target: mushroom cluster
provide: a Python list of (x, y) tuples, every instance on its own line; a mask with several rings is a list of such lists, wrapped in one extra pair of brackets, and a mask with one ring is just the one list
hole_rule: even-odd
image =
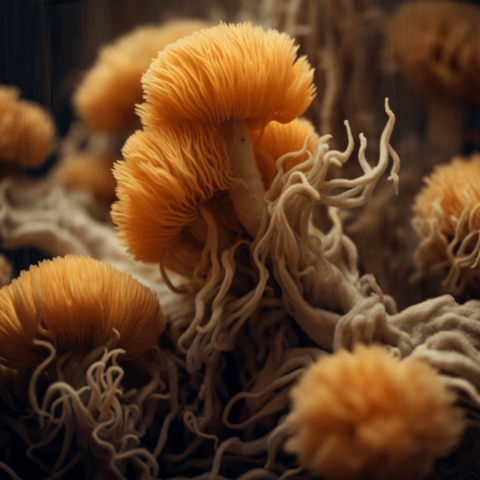
[[(0, 470), (13, 478), (64, 478), (269, 480), (314, 479), (464, 478), (463, 466), (480, 467), (476, 453), (480, 444), (480, 306), (478, 294), (478, 154), (437, 166), (420, 190), (421, 175), (416, 175), (406, 194), (402, 189), (402, 172), (423, 157), (422, 172), (428, 171), (435, 155), (428, 132), (421, 144), (400, 145), (402, 161), (392, 145), (397, 108), (373, 89), (373, 79), (383, 75), (375, 61), (380, 50), (404, 73), (437, 81), (434, 98), (441, 101), (446, 91), (441, 82), (465, 83), (476, 67), (467, 39), (476, 27), (448, 26), (456, 17), (448, 14), (451, 2), (437, 2), (439, 13), (422, 20), (416, 9), (434, 9), (429, 1), (404, 6), (390, 16), (384, 31), (378, 24), (389, 16), (367, 2), (286, 0), (263, 0), (260, 6), (284, 27), (265, 29), (248, 21), (215, 24), (199, 20), (140, 27), (100, 50), (96, 64), (83, 78), (72, 99), (78, 120), (60, 143), (58, 168), (44, 180), (29, 182), (13, 177), (0, 179), (0, 240), (2, 246), (34, 244), (53, 257), (15, 276), (6, 269), (0, 296), (0, 425), (10, 441), (0, 443)], [(415, 262), (435, 296), (419, 290), (419, 302), (396, 302), (403, 285), (404, 276), (387, 283), (370, 269), (363, 249), (370, 245), (374, 262), (384, 241), (392, 263)], [(402, 57), (403, 33), (413, 23), (412, 43), (426, 31), (431, 46), (414, 52), (420, 61)], [(422, 241), (418, 248), (412, 235), (398, 253), (388, 242), (406, 232), (411, 192), (415, 194), (413, 227)], [(386, 204), (396, 211), (398, 231), (383, 235)], [(24, 449), (25, 461), (18, 461), (6, 444)], [(90, 190), (111, 218), (92, 208)], [(352, 123), (338, 121), (344, 112), (352, 112)], [(355, 146), (358, 125), (367, 127)], [(371, 67), (372, 85), (362, 86)], [(443, 278), (443, 288), (430, 280)], [(439, 37), (449, 40), (440, 49)]]

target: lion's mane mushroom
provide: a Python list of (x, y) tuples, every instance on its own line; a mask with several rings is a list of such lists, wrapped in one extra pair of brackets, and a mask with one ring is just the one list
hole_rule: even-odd
[[(118, 229), (118, 237), (138, 261), (158, 263), (178, 273), (189, 274), (198, 263), (208, 235), (206, 224), (199, 225), (199, 208), (221, 190), (229, 190), (240, 183), (233, 177), (227, 157), (225, 143), (213, 130), (198, 124), (183, 123), (157, 126), (138, 131), (128, 139), (123, 149), (124, 160), (116, 163), (113, 170), (117, 183), (116, 192), (119, 200), (112, 205), (112, 218)], [(210, 211), (217, 209), (215, 202), (210, 202)]]
[(420, 242), (415, 252), (415, 260), (421, 276), (429, 271), (446, 274), (442, 281), (455, 295), (466, 293), (466, 287), (472, 287), (480, 292), (480, 189), (478, 185), (478, 176), (480, 172), (480, 153), (472, 153), (470, 158), (454, 157), (449, 164), (436, 166), (432, 174), (424, 179), (426, 184), (417, 196), (413, 207), (414, 215), (412, 222)]
[(433, 368), (425, 360), (410, 358), (401, 361), (381, 346), (357, 346), (352, 353), (342, 350), (331, 356), (323, 356), (305, 372), (300, 381), (292, 390), (292, 409), (286, 421), (292, 433), (286, 444), (286, 450), (298, 456), (301, 465), (328, 479), (348, 479), (361, 478), (364, 474), (373, 479), (416, 479), (427, 475), (431, 470), (435, 459), (447, 455), (458, 443), (464, 427), (460, 410), (453, 406), (457, 396), (446, 387)]
[(215, 27), (197, 32), (170, 45), (160, 53), (142, 78), (145, 102), (137, 108), (143, 124), (148, 127), (168, 123), (188, 122), (215, 126), (227, 142), (227, 149), (233, 174), (246, 183), (229, 191), (236, 214), (250, 235), (254, 238), (258, 230), (264, 210), (263, 197), (265, 190), (262, 179), (255, 162), (249, 130), (263, 129), (267, 123), (273, 120), (283, 123), (292, 121), (304, 112), (314, 98), (313, 72), (305, 57), (296, 58), (297, 48), (288, 36), (272, 30), (265, 33), (260, 27), (254, 27), (249, 23), (235, 25), (221, 24)]
[(125, 349), (125, 358), (139, 358), (148, 348), (154, 345), (165, 326), (157, 299), (153, 293), (128, 275), (115, 269), (108, 264), (86, 257), (67, 256), (41, 262), (38, 266), (33, 266), (0, 290), (0, 363), (10, 368), (25, 369), (39, 364), (45, 358), (44, 351), (34, 344), (36, 339), (50, 342), (58, 352), (74, 351), (87, 352), (107, 343), (117, 331), (120, 336), (114, 347)]
[(387, 31), (387, 39), (386, 54), (393, 68), (401, 73), (428, 102), (428, 123), (426, 135), (427, 145), (447, 157), (460, 153), (465, 136), (467, 114), (470, 106), (480, 104), (480, 44), (478, 40), (480, 33), (480, 8), (463, 2), (444, 0), (432, 1), (407, 2), (400, 6), (391, 19)]
[(208, 23), (201, 20), (194, 20), (184, 19), (157, 26), (153, 25), (141, 26), (101, 48), (95, 63), (83, 78), (73, 96), (73, 103), (75, 111), (80, 118), (92, 129), (108, 133), (115, 133), (119, 134), (132, 132), (141, 125), (139, 119), (135, 112), (135, 104), (142, 102), (142, 93), (141, 78), (159, 51), (163, 49), (169, 44), (197, 30), (208, 27)]
[(67, 191), (81, 190), (91, 192), (101, 206), (105, 209), (109, 210), (116, 198), (115, 193), (116, 183), (112, 171), (113, 164), (118, 159), (118, 155), (108, 149), (88, 152), (77, 151), (69, 154), (62, 158), (61, 162), (52, 174), (53, 182), (58, 182), (63, 185)]
[(11, 169), (34, 168), (40, 166), (53, 151), (55, 144), (56, 128), (52, 117), (43, 107), (36, 103), (28, 100), (19, 99), (20, 89), (13, 86), (0, 85), (0, 161)]
[[(150, 395), (165, 389), (166, 385), (160, 380), (162, 351), (157, 347), (157, 339), (166, 326), (156, 295), (128, 275), (103, 262), (87, 257), (66, 256), (44, 261), (37, 266), (33, 266), (0, 290), (0, 364), (17, 372), (21, 383), (14, 391), (19, 403), (29, 410), (31, 419), (38, 421), (38, 430), (28, 442), (27, 456), (57, 479), (86, 456), (92, 469), (92, 458), (97, 457), (100, 471), (108, 471), (117, 478), (123, 478), (128, 460), (156, 477), (158, 466), (156, 459), (147, 449), (140, 446), (140, 439), (155, 416), (155, 402), (150, 402)], [(44, 465), (43, 446), (53, 442), (54, 447), (48, 456), (48, 462), (54, 461), (54, 466)], [(125, 371), (135, 372), (143, 379), (132, 388), (132, 378), (125, 382)], [(22, 429), (20, 423), (15, 428), (19, 433)], [(71, 449), (73, 437), (76, 448)]]

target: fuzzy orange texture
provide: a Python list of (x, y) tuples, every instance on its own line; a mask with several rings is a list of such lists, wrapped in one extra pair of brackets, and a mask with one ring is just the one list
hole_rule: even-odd
[[(413, 207), (416, 217), (424, 220), (427, 231), (431, 230), (427, 223), (433, 219), (436, 226), (447, 238), (452, 239), (456, 231), (458, 219), (466, 206), (465, 194), (468, 194), (470, 203), (469, 212), (480, 203), (480, 153), (475, 152), (469, 158), (455, 157), (450, 163), (436, 166), (433, 173), (424, 179), (426, 184), (417, 196)], [(480, 211), (476, 216), (474, 224), (476, 230), (480, 227)], [(464, 236), (469, 232), (465, 231), (461, 234)]]
[(141, 125), (134, 106), (142, 101), (142, 91), (141, 78), (148, 68), (153, 59), (169, 44), (195, 31), (210, 26), (206, 21), (185, 19), (180, 21), (172, 21), (164, 25), (157, 26), (151, 25), (141, 26), (121, 37), (111, 44), (105, 46), (101, 49), (94, 65), (86, 74), (73, 96), (73, 105), (78, 116), (93, 129), (110, 133), (123, 133), (132, 132)]
[(259, 27), (254, 27), (249, 23), (234, 25), (223, 24), (197, 32), (180, 40), (164, 49), (150, 66), (142, 79), (146, 102), (138, 108), (144, 126), (167, 122), (188, 121), (219, 125), (233, 118), (245, 121), (250, 128), (263, 128), (271, 119), (285, 124), (301, 115), (314, 98), (313, 71), (305, 57), (296, 58), (297, 48), (291, 38), (274, 30), (266, 32)]
[(27, 100), (19, 99), (20, 89), (13, 86), (0, 85), (0, 161), (13, 163), (20, 168), (34, 168), (40, 166), (53, 151), (56, 133), (56, 128), (51, 114), (39, 104)]
[(480, 67), (480, 8), (464, 2), (445, 0), (406, 2), (394, 13), (387, 29), (387, 55), (394, 67), (404, 74), (418, 89), (441, 99), (448, 97), (462, 99), (469, 101), (480, 101), (479, 85)]
[(175, 258), (185, 256), (189, 257), (194, 264), (199, 260), (194, 238), (182, 238), (182, 231), (185, 226), (196, 219), (198, 214), (198, 205), (210, 199), (220, 190), (229, 190), (240, 183), (232, 176), (224, 140), (212, 129), (196, 124), (171, 124), (139, 130), (128, 139), (122, 151), (125, 160), (115, 163), (113, 171), (117, 184), (116, 193), (119, 200), (112, 205), (112, 218), (118, 229), (117, 236), (138, 261), (158, 263), (163, 259), (175, 265)]
[(112, 169), (114, 163), (118, 158), (112, 151), (102, 151), (104, 152), (85, 153), (81, 152), (73, 154), (66, 158), (63, 163), (55, 173), (55, 178), (69, 190), (87, 190), (92, 191), (99, 202), (109, 207), (116, 199), (115, 192), (116, 184)]
[(44, 261), (26, 271), (22, 271), (19, 277), (0, 290), (0, 363), (7, 367), (21, 370), (37, 365), (43, 360), (45, 352), (34, 345), (33, 340), (37, 339), (50, 341), (59, 352), (74, 350), (87, 353), (93, 349), (107, 343), (112, 337), (115, 328), (121, 335), (114, 347), (126, 349), (125, 358), (138, 358), (156, 342), (165, 325), (156, 296), (148, 289), (128, 275), (115, 269), (110, 265), (91, 258), (68, 255)]
[[(285, 154), (301, 150), (307, 136), (315, 133), (315, 129), (312, 123), (303, 118), (299, 118), (285, 124), (274, 121), (268, 123), (262, 131), (256, 131), (252, 132), (252, 140), (256, 162), (267, 190), (269, 188), (277, 172), (276, 165), (276, 161)], [(283, 163), (283, 171), (287, 172), (297, 165), (308, 159), (308, 153), (297, 156), (287, 157)], [(318, 136), (309, 138), (307, 145), (307, 150), (313, 153)]]
[(294, 435), (287, 441), (286, 450), (298, 456), (301, 465), (328, 479), (359, 479), (365, 475), (373, 479), (413, 479), (422, 477), (431, 470), (434, 460), (449, 453), (458, 443), (463, 430), (463, 424), (460, 411), (453, 406), (456, 395), (447, 389), (433, 368), (420, 359), (410, 358), (401, 361), (393, 356), (383, 346), (357, 346), (353, 353), (344, 350), (330, 356), (322, 357), (310, 367), (292, 391), (293, 406), (287, 421)]

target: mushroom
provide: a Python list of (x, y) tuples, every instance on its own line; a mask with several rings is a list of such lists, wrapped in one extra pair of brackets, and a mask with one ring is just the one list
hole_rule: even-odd
[(428, 109), (428, 123), (426, 129), (426, 143), (428, 147), (448, 158), (452, 155), (460, 153), (464, 142), (468, 111), (471, 106), (480, 104), (480, 45), (478, 41), (480, 34), (480, 9), (476, 6), (456, 1), (443, 0), (411, 2), (402, 4), (394, 14), (387, 29), (387, 55), (394, 69), (400, 72), (426, 100)]
[(480, 293), (480, 276), (479, 272), (480, 254), (480, 191), (477, 180), (480, 173), (480, 155), (477, 151), (468, 158), (455, 156), (448, 164), (437, 166), (432, 174), (424, 179), (426, 184), (417, 196), (413, 206), (414, 216), (411, 222), (420, 241), (414, 255), (415, 261), (418, 268), (417, 279), (429, 272), (439, 274), (447, 270), (448, 274), (442, 280), (455, 295), (463, 295), (470, 286)]
[(357, 345), (352, 353), (342, 349), (331, 356), (321, 356), (318, 361), (309, 367), (291, 392), (292, 404), (291, 411), (286, 420), (291, 435), (286, 444), (286, 451), (297, 455), (301, 465), (325, 479), (354, 479), (366, 476), (373, 479), (388, 479), (421, 478), (431, 472), (435, 459), (446, 455), (452, 451), (460, 440), (464, 427), (461, 411), (454, 406), (457, 395), (444, 384), (433, 367), (424, 360), (412, 357), (402, 360), (395, 357), (384, 347), (379, 345), (366, 346)]
[[(207, 239), (206, 227), (200, 224), (199, 207), (215, 197), (223, 190), (227, 190), (239, 184), (232, 174), (227, 158), (224, 141), (213, 129), (197, 124), (183, 123), (157, 126), (138, 131), (128, 139), (123, 149), (124, 160), (116, 163), (112, 169), (117, 182), (116, 194), (119, 200), (112, 205), (112, 218), (118, 229), (118, 237), (137, 260), (159, 264), (179, 273), (190, 274), (198, 263)], [(211, 214), (218, 210), (217, 202), (211, 201), (209, 205)]]
[[(44, 261), (37, 266), (33, 266), (0, 290), (0, 364), (8, 369), (1, 369), (18, 386), (12, 390), (18, 403), (28, 409), (30, 416), (38, 421), (38, 432), (31, 438), (25, 433), (29, 446), (25, 454), (57, 479), (86, 457), (92, 470), (92, 457), (97, 457), (100, 472), (107, 470), (117, 478), (124, 478), (127, 460), (156, 476), (159, 464), (147, 449), (138, 445), (154, 416), (155, 400), (150, 395), (163, 391), (166, 385), (159, 379), (164, 370), (161, 364), (162, 353), (156, 344), (159, 336), (166, 326), (156, 296), (130, 276), (92, 258), (68, 256)], [(46, 467), (42, 464), (42, 447), (52, 442), (48, 462), (54, 460), (55, 465)], [(142, 381), (132, 380), (125, 381), (127, 371), (135, 372)], [(28, 431), (19, 419), (13, 428), (19, 432)], [(40, 451), (34, 456), (30, 455), (34, 449)], [(73, 437), (75, 448), (70, 451)]]
[(77, 88), (73, 96), (73, 105), (76, 113), (90, 128), (104, 132), (117, 134), (130, 133), (140, 126), (140, 122), (135, 112), (135, 104), (142, 102), (142, 94), (141, 77), (157, 54), (169, 44), (197, 30), (208, 27), (208, 23), (201, 20), (184, 19), (177, 21), (172, 21), (162, 25), (144, 25), (139, 27), (101, 48), (96, 61), (92, 68), (88, 71)]
[(115, 269), (108, 264), (86, 257), (67, 256), (44, 261), (26, 271), (22, 271), (19, 277), (0, 290), (0, 363), (10, 368), (25, 369), (38, 365), (45, 357), (42, 349), (35, 345), (36, 340), (49, 341), (58, 352), (74, 351), (86, 353), (95, 348), (106, 344), (117, 330), (119, 337), (114, 346), (125, 349), (125, 359), (138, 358), (150, 347), (156, 343), (158, 337), (165, 327), (156, 296), (128, 275)]
[(19, 99), (20, 89), (13, 86), (0, 85), (0, 161), (3, 169), (18, 169), (39, 167), (53, 151), (55, 144), (56, 128), (51, 115), (37, 103), (27, 100)]
[(98, 202), (104, 209), (109, 210), (112, 203), (116, 200), (115, 191), (116, 183), (112, 171), (113, 164), (117, 159), (117, 155), (111, 150), (105, 149), (102, 151), (76, 151), (64, 157), (61, 162), (52, 174), (52, 181), (64, 185), (67, 191), (76, 190), (90, 191)]
[(274, 120), (284, 123), (290, 122), (303, 113), (313, 99), (315, 88), (312, 83), (313, 73), (305, 57), (296, 58), (297, 48), (288, 36), (272, 30), (265, 33), (260, 27), (254, 27), (249, 23), (234, 25), (221, 24), (215, 27), (197, 32), (170, 45), (158, 55), (142, 78), (145, 102), (137, 110), (145, 127), (168, 123), (188, 122), (215, 126), (226, 141), (231, 170), (234, 176), (244, 181), (243, 185), (229, 191), (236, 214), (253, 239), (258, 231), (265, 208), (263, 200), (265, 188), (255, 162), (249, 130), (262, 130), (268, 122)]

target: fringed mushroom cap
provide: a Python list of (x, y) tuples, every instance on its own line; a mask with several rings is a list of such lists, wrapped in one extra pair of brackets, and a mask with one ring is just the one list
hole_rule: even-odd
[(444, 0), (446, 1), (430, 1), (408, 2), (401, 5), (391, 19), (387, 32), (387, 58), (391, 61), (393, 68), (399, 71), (418, 89), (441, 99), (444, 96), (473, 101), (480, 101), (480, 91), (479, 87), (480, 67), (480, 8), (463, 2)]
[[(436, 166), (433, 173), (424, 179), (426, 184), (417, 196), (413, 207), (418, 223), (421, 219), (425, 224), (434, 224), (449, 240), (455, 235), (458, 220), (468, 204), (467, 218), (474, 207), (480, 204), (480, 187), (478, 180), (480, 173), (480, 153), (474, 153), (470, 158), (456, 157), (450, 163)], [(480, 212), (476, 215), (472, 227), (476, 229), (480, 228)], [(461, 236), (468, 234), (466, 226)]]
[(141, 76), (145, 73), (153, 59), (157, 57), (159, 51), (164, 49), (167, 45), (197, 30), (208, 27), (208, 23), (198, 20), (181, 20), (158, 26), (141, 26), (118, 39), (113, 43), (102, 48), (94, 65), (86, 74), (73, 97), (73, 105), (78, 116), (93, 129), (110, 133), (121, 133), (132, 132), (141, 125), (135, 111), (135, 104), (140, 103), (143, 95), (141, 81)]
[(291, 428), (292, 436), (287, 443), (288, 451), (297, 455), (302, 466), (327, 479), (358, 479), (365, 475), (373, 479), (408, 479), (420, 478), (429, 473), (436, 458), (448, 454), (456, 445), (463, 430), (463, 424), (459, 410), (453, 407), (456, 395), (447, 389), (433, 368), (422, 360), (411, 358), (401, 361), (379, 346), (366, 347), (358, 346), (353, 353), (342, 351), (327, 357), (323, 357), (307, 371), (292, 391), (293, 406), (287, 421)]
[(245, 121), (250, 128), (262, 128), (271, 120), (286, 123), (301, 115), (310, 104), (314, 96), (313, 71), (305, 57), (296, 58), (297, 48), (291, 38), (274, 30), (265, 33), (260, 27), (254, 27), (249, 23), (234, 25), (223, 24), (197, 32), (174, 43), (161, 52), (142, 78), (146, 102), (138, 108), (143, 124), (150, 125), (167, 122), (188, 121), (219, 125), (233, 117)]
[(19, 168), (34, 168), (41, 165), (53, 151), (56, 133), (56, 128), (52, 116), (40, 105), (27, 100), (19, 99), (21, 89), (11, 86), (0, 85), (0, 162), (8, 162), (15, 165)]
[[(285, 124), (274, 121), (268, 123), (264, 130), (260, 132), (254, 132), (252, 136), (256, 162), (266, 187), (268, 188), (272, 182), (277, 172), (276, 165), (276, 161), (285, 154), (300, 151), (303, 147), (307, 137), (315, 133), (315, 129), (312, 123), (303, 118), (299, 118)], [(308, 157), (307, 152), (297, 156), (289, 156), (283, 163), (283, 171), (287, 172), (295, 166), (305, 161)], [(309, 138), (306, 146), (308, 151), (313, 153), (318, 136), (313, 136)]]
[(117, 182), (116, 194), (119, 200), (112, 205), (112, 218), (118, 229), (118, 237), (137, 260), (155, 263), (162, 261), (167, 266), (178, 262), (194, 265), (198, 262), (199, 249), (195, 245), (199, 241), (186, 232), (182, 232), (185, 226), (197, 218), (199, 204), (208, 200), (219, 190), (228, 190), (239, 183), (232, 177), (223, 139), (212, 130), (196, 124), (173, 124), (153, 127), (137, 132), (128, 139), (123, 149), (124, 160), (116, 163), (113, 172)]
[(126, 349), (125, 358), (138, 358), (156, 342), (165, 325), (156, 296), (152, 292), (128, 275), (115, 269), (108, 264), (86, 257), (69, 256), (42, 261), (38, 266), (33, 266), (0, 290), (0, 363), (10, 368), (25, 369), (36, 365), (42, 361), (44, 352), (33, 344), (33, 340), (48, 340), (59, 351), (89, 351), (105, 344), (112, 339), (114, 328), (121, 335), (114, 347)]

